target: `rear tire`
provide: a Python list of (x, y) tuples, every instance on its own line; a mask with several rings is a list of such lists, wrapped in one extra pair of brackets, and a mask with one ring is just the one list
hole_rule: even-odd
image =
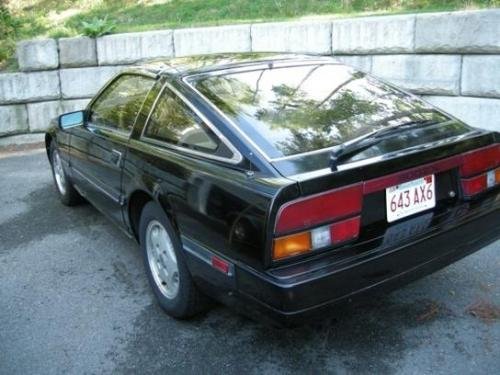
[(181, 242), (163, 209), (156, 202), (149, 202), (144, 207), (141, 214), (139, 229), (139, 238), (147, 276), (156, 298), (163, 310), (173, 317), (181, 319), (188, 318), (204, 310), (206, 303), (206, 298), (198, 289), (194, 283), (183, 256)]
[(50, 145), (49, 151), (51, 167), (55, 185), (60, 199), (63, 204), (69, 206), (73, 206), (81, 203), (82, 199), (81, 195), (76, 191), (69, 177), (65, 172), (61, 158), (55, 142), (53, 140)]

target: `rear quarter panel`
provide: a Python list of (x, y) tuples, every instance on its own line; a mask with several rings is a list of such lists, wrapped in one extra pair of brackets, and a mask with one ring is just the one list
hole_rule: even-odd
[(263, 268), (265, 252), (266, 231), (269, 212), (274, 198), (283, 187), (291, 184), (295, 186), (291, 181), (283, 178), (267, 178), (256, 175), (248, 175), (245, 170), (220, 162), (184, 155), (182, 153), (136, 140), (131, 140), (124, 167), (123, 184), (126, 196), (130, 197), (137, 190), (145, 191), (161, 204), (170, 217), (181, 236), (189, 239), (215, 253), (258, 269)]

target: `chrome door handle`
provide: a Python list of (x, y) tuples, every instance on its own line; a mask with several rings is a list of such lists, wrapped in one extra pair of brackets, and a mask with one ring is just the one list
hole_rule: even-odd
[(122, 154), (121, 152), (114, 149), (112, 149), (111, 154), (111, 162), (120, 168), (122, 159)]

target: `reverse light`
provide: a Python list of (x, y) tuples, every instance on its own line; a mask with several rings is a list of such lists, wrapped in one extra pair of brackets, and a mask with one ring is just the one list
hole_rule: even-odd
[(486, 175), (486, 186), (487, 188), (491, 188), (495, 186), (496, 184), (496, 171), (494, 170), (490, 170), (492, 171), (488, 171)]
[(331, 238), (331, 231), (330, 226), (322, 226), (311, 231), (311, 244), (313, 249), (321, 248), (324, 247), (328, 246), (332, 243)]

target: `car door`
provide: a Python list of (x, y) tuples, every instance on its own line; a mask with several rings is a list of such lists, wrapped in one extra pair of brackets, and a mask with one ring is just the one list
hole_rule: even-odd
[(121, 208), (124, 202), (122, 197), (121, 184), (122, 165), (130, 135), (138, 113), (149, 91), (155, 82), (154, 78), (145, 75), (125, 73), (115, 78), (99, 95), (89, 106), (86, 128), (92, 135), (89, 146), (85, 172), (89, 183), (87, 197), (96, 207), (115, 221), (123, 223)]

